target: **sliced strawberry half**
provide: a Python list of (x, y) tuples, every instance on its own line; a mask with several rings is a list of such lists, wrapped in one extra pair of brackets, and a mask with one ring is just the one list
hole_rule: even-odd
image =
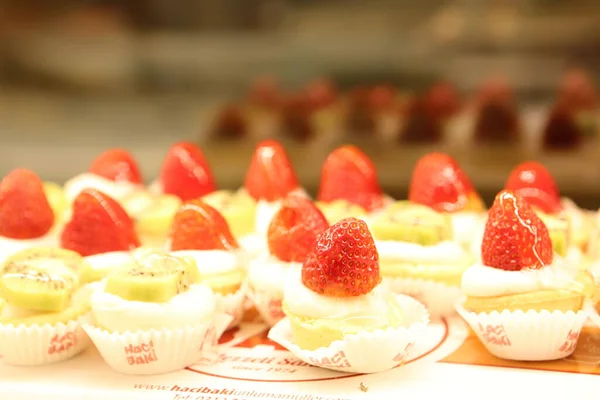
[(353, 297), (370, 293), (381, 281), (379, 262), (379, 256), (372, 236), (365, 222), (355, 218), (348, 218), (340, 221), (330, 227), (318, 236), (312, 251), (308, 256), (302, 267), (302, 281), (307, 288), (319, 294), (332, 297)]
[(547, 228), (528, 203), (519, 195), (511, 191), (504, 190), (496, 196), (494, 203), (489, 212), (482, 243), (482, 260), (485, 265), (503, 270), (516, 271), (526, 268), (539, 268), (551, 264), (553, 260), (553, 251), (552, 244)]
[(142, 184), (142, 179), (139, 167), (133, 156), (126, 150), (117, 148), (106, 151), (100, 154), (90, 165), (89, 172), (113, 181), (124, 181), (136, 184)]
[(245, 178), (244, 187), (253, 198), (257, 200), (263, 199), (267, 201), (275, 201), (283, 198), (300, 187), (298, 179), (288, 155), (283, 146), (275, 140), (265, 140), (257, 145)]
[(66, 224), (61, 235), (61, 247), (78, 252), (81, 256), (86, 256), (117, 251), (129, 251), (140, 246), (140, 242), (135, 230), (133, 221), (119, 203), (107, 195), (94, 189), (85, 189), (74, 200), (71, 220)]
[(201, 150), (197, 145), (189, 142), (181, 142), (172, 146), (164, 159), (159, 179), (164, 193), (178, 196), (182, 201), (186, 201), (198, 198), (215, 191), (216, 187), (212, 171)]
[(428, 206), (440, 212), (454, 212), (474, 208), (482, 208), (483, 203), (475, 190), (471, 181), (466, 174), (460, 167), (457, 161), (445, 153), (431, 153), (424, 156), (417, 162), (411, 178), (408, 197), (410, 201)]
[(505, 189), (513, 191), (523, 198), (532, 206), (541, 210), (546, 213), (551, 214), (559, 213), (562, 209), (559, 190), (557, 185), (554, 179), (548, 170), (540, 163), (533, 161), (529, 161), (521, 164), (514, 168), (509, 177), (505, 185)]
[(233, 250), (239, 247), (225, 219), (217, 210), (198, 199), (183, 204), (174, 217), (170, 232), (171, 250), (175, 251), (184, 250)]
[(375, 166), (371, 159), (357, 147), (352, 145), (347, 145), (339, 148), (330, 153), (322, 167), (319, 191), (317, 196), (319, 201), (328, 202), (339, 200), (345, 200), (371, 211), (381, 208), (384, 204), (384, 195), (379, 183)]
[(44, 191), (43, 183), (35, 173), (26, 169), (15, 169), (0, 182), (0, 236), (15, 239), (31, 239), (41, 237), (48, 233), (54, 224), (55, 217)]
[(313, 248), (318, 234), (327, 229), (329, 225), (324, 215), (314, 204), (310, 199), (295, 195), (290, 195), (282, 202), (282, 206), (273, 217), (268, 228), (268, 243), (270, 252), (279, 259), (286, 262), (304, 262), (308, 254)]

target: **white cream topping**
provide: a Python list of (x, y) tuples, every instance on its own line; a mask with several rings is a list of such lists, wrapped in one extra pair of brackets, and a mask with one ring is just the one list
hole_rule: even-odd
[(390, 319), (389, 292), (387, 285), (380, 284), (368, 294), (354, 297), (337, 298), (320, 295), (307, 288), (302, 282), (300, 268), (290, 269), (284, 288), (284, 301), (291, 314), (308, 318), (337, 319), (373, 319), (378, 324), (384, 325)]
[(94, 271), (100, 274), (107, 273), (118, 268), (122, 266), (129, 265), (133, 260), (132, 253), (127, 251), (115, 251), (113, 252), (103, 253), (85, 257), (86, 260), (91, 266)]
[(250, 257), (254, 257), (266, 252), (268, 252), (268, 243), (266, 234), (262, 235), (255, 233), (251, 233), (253, 234), (245, 235), (238, 239), (239, 245), (247, 252)]
[(375, 241), (380, 260), (393, 260), (406, 261), (417, 264), (432, 264), (436, 263), (443, 264), (450, 264), (454, 262), (467, 259), (467, 254), (460, 244), (450, 241), (444, 241), (432, 246), (424, 246), (413, 243), (394, 241)]
[(220, 250), (181, 250), (177, 251), (171, 251), (170, 254), (176, 257), (188, 256), (194, 259), (201, 275), (216, 275), (230, 272), (240, 268), (240, 261), (236, 253), (230, 251)]
[(465, 295), (476, 297), (491, 297), (532, 292), (541, 290), (554, 289), (559, 289), (571, 286), (576, 282), (575, 279), (578, 272), (577, 268), (569, 267), (565, 260), (556, 255), (554, 261), (551, 265), (536, 269), (526, 269), (519, 271), (508, 271), (483, 265), (479, 263), (469, 268), (463, 273), (462, 280), (462, 289)]
[(469, 244), (482, 233), (485, 228), (487, 214), (472, 212), (462, 211), (451, 214), (451, 218), (454, 237), (456, 241), (464, 245), (468, 245)]
[(122, 200), (126, 197), (138, 191), (143, 190), (143, 186), (125, 181), (116, 182), (92, 173), (83, 173), (74, 177), (65, 183), (64, 188), (65, 195), (71, 203), (83, 190), (90, 188), (95, 189), (105, 194), (118, 201)]
[(158, 329), (173, 329), (205, 323), (211, 318), (215, 310), (215, 299), (211, 289), (205, 285), (191, 285), (188, 291), (176, 295), (164, 303), (155, 303), (125, 300), (118, 296), (105, 292), (103, 288), (92, 295), (91, 303), (93, 315), (98, 325), (108, 330), (119, 332)]
[(259, 258), (252, 261), (249, 266), (248, 277), (249, 282), (253, 287), (269, 293), (271, 297), (283, 299), (284, 287), (287, 277), (291, 270), (301, 267), (302, 263), (292, 262), (287, 262), (280, 260), (274, 256), (270, 255), (264, 255)]

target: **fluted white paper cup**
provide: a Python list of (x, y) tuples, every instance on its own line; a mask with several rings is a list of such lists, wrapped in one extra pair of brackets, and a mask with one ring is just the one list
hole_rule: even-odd
[(245, 308), (245, 304), (247, 293), (247, 284), (245, 283), (234, 293), (224, 295), (219, 293), (215, 293), (216, 307), (216, 312), (230, 315), (232, 319), (227, 328), (228, 329), (238, 326), (241, 322), (244, 316)]
[(227, 314), (217, 314), (209, 324), (191, 326), (175, 329), (166, 329), (120, 333), (116, 332), (110, 332), (90, 324), (83, 325), (83, 327), (107, 364), (116, 371), (124, 374), (139, 375), (161, 374), (180, 370), (196, 363), (209, 360), (217, 356), (216, 343), (231, 321), (231, 316)]
[(394, 293), (405, 294), (415, 298), (426, 306), (432, 319), (454, 315), (456, 311), (455, 306), (456, 302), (463, 296), (460, 288), (456, 286), (450, 286), (440, 282), (429, 280), (406, 278), (385, 278)]
[(458, 312), (469, 325), (489, 352), (498, 358), (522, 361), (539, 361), (554, 360), (564, 358), (572, 354), (576, 348), (580, 333), (588, 316), (587, 312), (583, 311), (573, 312), (552, 311), (544, 310), (539, 312), (531, 310), (525, 312), (504, 310), (500, 312), (494, 311), (490, 313), (477, 313), (466, 310), (463, 306), (464, 299), (460, 299), (456, 307)]
[(292, 328), (289, 318), (285, 318), (276, 324), (270, 331), (268, 337), (286, 348), (297, 357), (308, 364), (337, 371), (359, 373), (373, 373), (388, 370), (400, 365), (408, 360), (415, 343), (422, 337), (429, 320), (429, 314), (423, 305), (411, 297), (402, 295), (395, 295), (396, 300), (403, 311), (406, 322), (404, 326), (398, 327), (391, 327), (384, 330), (364, 331), (356, 334), (346, 335), (343, 340), (334, 341), (330, 346), (311, 351), (302, 349), (293, 342)]
[(9, 324), (0, 324), (0, 353), (4, 363), (21, 366), (34, 366), (55, 363), (69, 359), (80, 353), (88, 347), (90, 342), (82, 327), (83, 324), (89, 322), (90, 316), (85, 317), (65, 323), (26, 326), (22, 325), (16, 326)]
[(273, 326), (285, 317), (282, 307), (282, 297), (267, 291), (260, 291), (250, 286), (246, 296), (251, 300), (262, 319), (270, 326)]

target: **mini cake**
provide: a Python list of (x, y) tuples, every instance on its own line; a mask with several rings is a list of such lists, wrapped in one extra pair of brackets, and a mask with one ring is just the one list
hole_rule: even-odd
[(90, 309), (90, 297), (93, 287), (84, 283), (91, 281), (91, 267), (78, 253), (63, 249), (42, 247), (34, 247), (13, 254), (5, 260), (0, 270), (0, 296), (4, 304), (0, 311), (0, 350), (4, 363), (16, 365), (42, 365), (66, 360), (80, 353), (90, 344), (81, 325)]
[(489, 351), (497, 357), (518, 360), (549, 360), (563, 358), (571, 354), (575, 349), (578, 336), (587, 317), (582, 308), (587, 297), (593, 294), (593, 281), (588, 273), (568, 264), (565, 260), (554, 254), (548, 229), (525, 200), (516, 193), (504, 190), (498, 194), (490, 210), (481, 248), (482, 262), (471, 267), (463, 274), (462, 288), (467, 300), (456, 308), (469, 324)]
[(244, 190), (231, 191), (227, 190), (219, 190), (202, 197), (202, 201), (216, 209), (220, 212), (227, 221), (235, 238), (240, 238), (244, 236), (249, 235), (254, 231), (256, 214), (256, 201)]
[(185, 259), (159, 252), (142, 251), (135, 254), (127, 266), (108, 276), (99, 289), (92, 294), (91, 302), (94, 323), (84, 325), (85, 330), (108, 365), (119, 372), (131, 374), (158, 374), (182, 369), (199, 361), (211, 351), (215, 341), (222, 333), (230, 318), (220, 321), (215, 314), (215, 299), (209, 287), (198, 283), (198, 270), (192, 259)]
[[(84, 189), (92, 188), (104, 193), (124, 205), (127, 198), (132, 195), (144, 190), (141, 173), (138, 165), (133, 156), (126, 150), (118, 148), (114, 148), (101, 153), (90, 165), (88, 172), (79, 174), (66, 182), (64, 186), (64, 191), (67, 198), (71, 203)], [(128, 210), (131, 212), (137, 211), (135, 210)]]
[(60, 237), (60, 246), (78, 253), (86, 258), (87, 262), (91, 264), (94, 275), (92, 280), (98, 280), (130, 261), (130, 252), (141, 245), (132, 220), (118, 202), (106, 195), (94, 189), (84, 189), (74, 200), (73, 207), (70, 220), (65, 225)]
[(244, 181), (244, 190), (257, 202), (256, 207), (255, 227), (252, 233), (240, 238), (240, 245), (253, 256), (267, 252), (268, 248), (266, 238), (267, 229), (272, 218), (279, 208), (283, 198), (292, 193), (306, 195), (300, 185), (295, 171), (287, 153), (281, 144), (273, 140), (264, 140), (256, 146), (253, 156)]
[(233, 319), (232, 324), (238, 324), (243, 316), (243, 303), (246, 293), (244, 282), (246, 277), (246, 266), (239, 254), (239, 246), (231, 232), (225, 219), (216, 209), (198, 199), (184, 203), (175, 215), (169, 236), (168, 247), (172, 255), (190, 257), (194, 259), (199, 275), (199, 282), (210, 287), (217, 296), (217, 311), (231, 315)]
[(583, 144), (584, 138), (584, 133), (581, 129), (578, 123), (576, 115), (573, 109), (562, 103), (556, 103), (550, 110), (542, 135), (542, 147), (547, 150), (569, 150), (578, 148)]
[(428, 206), (439, 212), (450, 213), (455, 239), (469, 250), (473, 242), (477, 242), (481, 236), (486, 216), (484, 203), (466, 174), (461, 168), (456, 160), (444, 153), (430, 153), (420, 158), (413, 171), (410, 183), (408, 199), (412, 202)]
[[(301, 269), (292, 270), (285, 285), (283, 309), (287, 317), (272, 328), (269, 337), (283, 345), (304, 361), (337, 370), (352, 372), (376, 372), (392, 368), (407, 360), (409, 350), (428, 321), (427, 313), (422, 305), (407, 296), (393, 295), (381, 281), (379, 270), (377, 249), (365, 222), (354, 218), (346, 218), (319, 234)], [(317, 363), (322, 359), (340, 359), (340, 363)]]
[(365, 214), (379, 210), (385, 207), (390, 201), (384, 194), (379, 183), (375, 166), (370, 158), (357, 147), (352, 145), (345, 145), (331, 152), (322, 166), (320, 184), (317, 198), (319, 206), (331, 224), (347, 217), (359, 217)]
[(598, 135), (600, 118), (599, 111), (598, 95), (590, 76), (584, 70), (578, 69), (570, 69), (563, 77), (560, 83), (557, 96), (559, 102), (565, 105), (574, 114), (576, 123), (579, 128), (585, 137), (594, 137)]
[(367, 220), (373, 234), (379, 255), (379, 260), (382, 278), (388, 281), (393, 291), (414, 296), (424, 303), (432, 316), (441, 317), (455, 313), (454, 304), (461, 296), (460, 285), (462, 274), (472, 264), (472, 256), (458, 243), (452, 240), (452, 225), (448, 214), (439, 213), (426, 206), (404, 202), (398, 202)]
[(201, 150), (198, 146), (190, 142), (180, 142), (171, 146), (163, 161), (158, 179), (150, 185), (149, 191), (130, 199), (128, 204), (132, 205), (136, 202), (146, 204), (142, 207), (135, 207), (141, 211), (131, 215), (136, 222), (136, 229), (144, 245), (157, 248), (164, 248), (168, 231), (175, 213), (180, 207), (182, 202), (199, 198), (215, 191), (216, 187), (212, 171)]
[(43, 183), (35, 173), (25, 169), (16, 169), (3, 178), (0, 184), (0, 261), (11, 254), (30, 247), (47, 246), (58, 246), (58, 234), (62, 226), (62, 221), (53, 208)]
[(261, 256), (251, 262), (248, 274), (250, 289), (249, 296), (265, 321), (272, 326), (284, 316), (281, 306), (285, 279), (290, 270), (301, 265), (306, 259), (307, 255), (313, 246), (317, 235), (326, 229), (329, 225), (321, 211), (309, 199), (291, 194), (283, 202), (281, 207), (272, 219), (268, 229), (268, 239), (269, 253)]
[(553, 215), (559, 215), (563, 214), (567, 216), (569, 220), (572, 236), (570, 240), (583, 251), (585, 251), (593, 225), (593, 218), (588, 211), (578, 208), (570, 199), (564, 198), (561, 199), (558, 187), (551, 174), (542, 164), (533, 161), (529, 161), (520, 164), (514, 168), (509, 176), (505, 185), (505, 189), (514, 191), (526, 200), (534, 209), (539, 210), (546, 214)]
[(399, 138), (401, 142), (410, 143), (432, 143), (439, 142), (443, 137), (443, 130), (442, 121), (435, 116), (432, 110), (428, 107), (427, 100), (421, 96), (416, 96), (410, 100), (406, 109), (406, 113)]
[(517, 105), (512, 90), (504, 80), (498, 79), (493, 79), (484, 83), (480, 89), (474, 105), (474, 122), (473, 135), (476, 142), (495, 144), (501, 143), (510, 144), (514, 144), (521, 140), (521, 129)]

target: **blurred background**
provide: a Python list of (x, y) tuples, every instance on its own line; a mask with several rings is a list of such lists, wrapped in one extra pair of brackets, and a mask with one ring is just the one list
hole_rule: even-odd
[(18, 165), (34, 169), (45, 179), (62, 182), (85, 169), (98, 153), (110, 147), (128, 147), (138, 159), (148, 182), (155, 178), (168, 146), (179, 139), (199, 142), (211, 163), (220, 187), (233, 188), (240, 186), (254, 145), (262, 138), (275, 137), (284, 142), (308, 191), (316, 192), (321, 164), (330, 150), (343, 143), (356, 143), (377, 162), (383, 187), (398, 199), (405, 196), (413, 164), (421, 155), (433, 150), (447, 151), (457, 157), (488, 201), (501, 188), (511, 168), (520, 161), (537, 158), (546, 164), (555, 176), (563, 193), (590, 208), (600, 205), (600, 121), (593, 84), (600, 71), (600, 3), (596, 0), (369, 0), (111, 0), (0, 0), (0, 171), (3, 175)]

